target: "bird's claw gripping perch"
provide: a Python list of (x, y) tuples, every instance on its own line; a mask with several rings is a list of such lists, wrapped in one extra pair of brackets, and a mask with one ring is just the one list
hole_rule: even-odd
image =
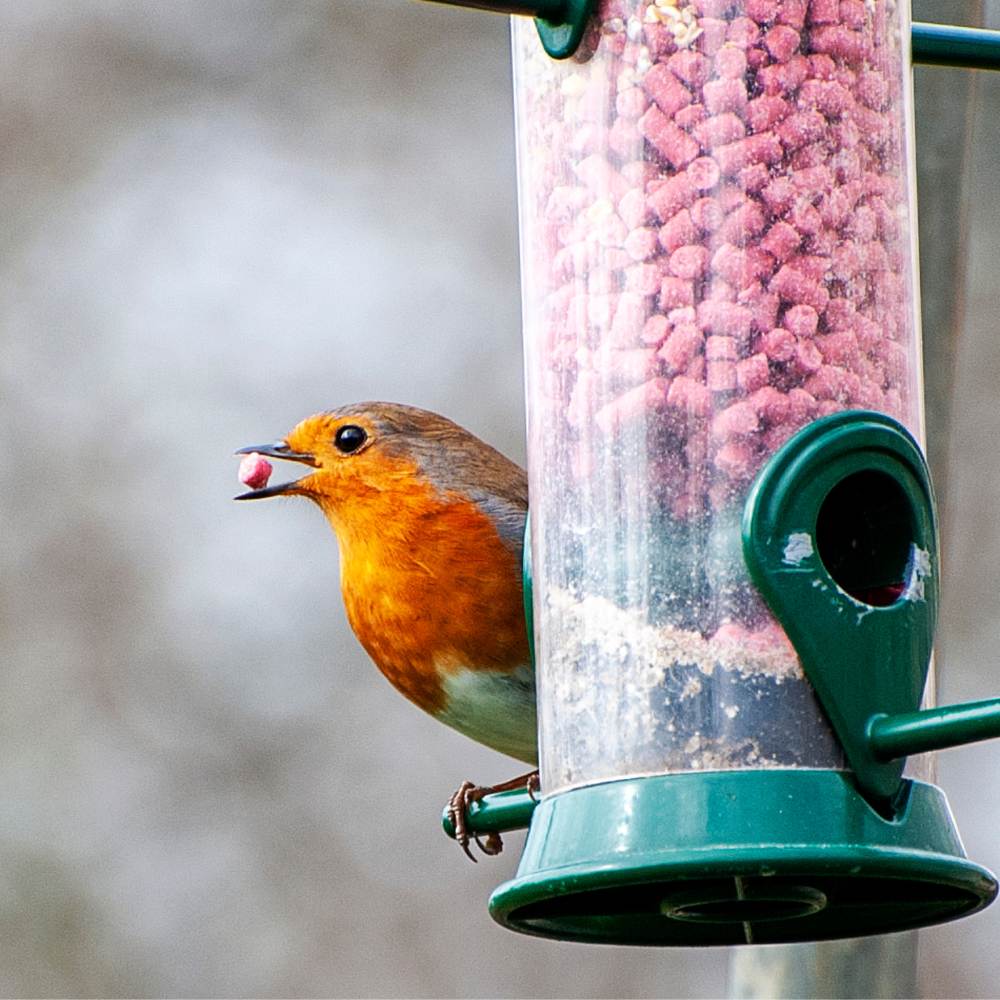
[(447, 811), (454, 830), (454, 837), (468, 858), (476, 864), (478, 860), (470, 849), (470, 840), (474, 839), (482, 852), (491, 856), (501, 853), (503, 844), (499, 834), (491, 833), (483, 840), (476, 834), (470, 833), (466, 817), (466, 813), (469, 807), (491, 791), (489, 787), (476, 786), (473, 782), (467, 780), (462, 783), (449, 800)]
[(474, 840), (484, 855), (495, 856), (503, 851), (503, 842), (499, 833), (494, 831), (487, 833), (484, 838), (469, 829), (467, 814), (468, 808), (489, 794), (521, 788), (525, 789), (534, 801), (540, 788), (539, 771), (535, 771), (493, 786), (478, 786), (467, 780), (463, 782), (450, 798), (446, 810), (454, 832), (454, 837), (468, 858), (475, 863), (479, 862), (470, 849), (470, 841)]
[(533, 771), (525, 777), (525, 789), (533, 802), (538, 802), (538, 793), (540, 793), (540, 775), (538, 771)]

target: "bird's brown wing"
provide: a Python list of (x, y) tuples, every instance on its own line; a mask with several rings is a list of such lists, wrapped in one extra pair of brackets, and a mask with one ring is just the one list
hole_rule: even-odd
[(444, 494), (453, 494), (471, 500), (492, 519), (503, 542), (520, 560), (528, 503), (527, 477), (524, 470), (497, 450), (455, 423), (436, 414), (420, 411), (419, 433), (415, 433), (407, 422), (414, 410), (396, 405), (392, 410), (392, 430), (402, 435), (409, 455), (415, 459), (422, 473)]

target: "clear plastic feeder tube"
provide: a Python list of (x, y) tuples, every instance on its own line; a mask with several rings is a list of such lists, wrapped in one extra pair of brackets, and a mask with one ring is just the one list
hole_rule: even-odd
[(908, 8), (891, 0), (604, 0), (576, 58), (560, 63), (544, 55), (531, 22), (514, 21), (514, 51), (528, 393), (536, 635), (540, 690), (542, 783), (547, 793), (616, 777), (690, 770), (844, 767), (841, 753), (787, 638), (748, 579), (740, 544), (741, 509), (755, 474), (772, 453), (806, 422), (845, 409), (872, 409), (891, 415), (922, 437)]

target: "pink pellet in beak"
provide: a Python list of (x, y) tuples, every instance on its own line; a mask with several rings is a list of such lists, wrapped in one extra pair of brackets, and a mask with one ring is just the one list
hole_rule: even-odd
[(258, 453), (254, 452), (244, 456), (241, 460), (238, 473), (240, 482), (253, 490), (260, 489), (266, 486), (273, 470), (271, 463)]

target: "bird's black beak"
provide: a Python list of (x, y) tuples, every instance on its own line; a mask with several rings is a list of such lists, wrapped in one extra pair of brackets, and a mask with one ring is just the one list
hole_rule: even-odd
[[(239, 449), (233, 454), (240, 455), (256, 453), (262, 456), (296, 462), (316, 467), (320, 464), (312, 454), (293, 451), (283, 440), (270, 444), (247, 446)], [(236, 496), (234, 500), (242, 500), (261, 499), (286, 494), (294, 491), (299, 481), (291, 481), (250, 491)]]

